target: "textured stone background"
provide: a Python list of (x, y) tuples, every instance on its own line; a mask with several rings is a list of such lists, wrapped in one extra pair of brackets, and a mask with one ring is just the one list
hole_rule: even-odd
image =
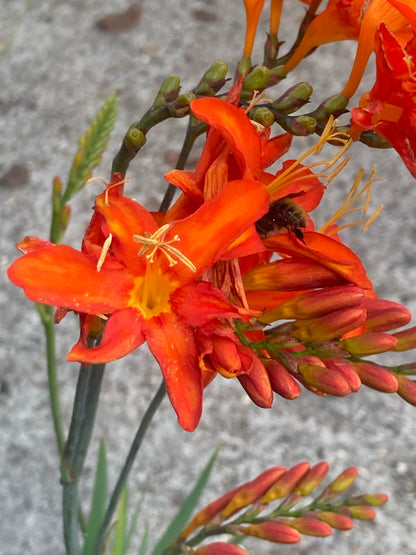
[[(127, 0), (72, 0), (38, 0), (30, 6), (12, 46), (0, 65), (0, 87), (1, 289), (0, 293), (2, 337), (1, 347), (0, 428), (0, 553), (6, 555), (53, 555), (62, 553), (58, 459), (54, 443), (47, 391), (42, 330), (37, 315), (21, 292), (7, 282), (5, 270), (17, 255), (14, 243), (29, 233), (47, 238), (51, 179), (56, 173), (66, 179), (77, 141), (106, 97), (115, 90), (120, 94), (120, 114), (108, 151), (96, 175), (108, 178), (110, 164), (127, 127), (147, 109), (163, 78), (172, 72), (180, 74), (184, 91), (193, 86), (212, 61), (221, 57), (230, 63), (230, 75), (242, 49), (243, 11), (241, 0), (174, 0), (144, 1), (139, 25), (119, 32), (104, 31), (95, 24), (105, 15), (128, 8)], [(203, 500), (208, 501), (272, 465), (327, 459), (332, 465), (332, 476), (351, 464), (360, 467), (357, 491), (383, 491), (390, 495), (390, 503), (379, 512), (375, 523), (357, 524), (351, 532), (320, 540), (305, 538), (298, 546), (284, 547), (255, 543), (252, 554), (356, 554), (415, 553), (416, 536), (415, 409), (393, 395), (382, 395), (365, 388), (345, 399), (322, 398), (306, 393), (292, 403), (278, 398), (269, 412), (251, 405), (237, 382), (219, 379), (206, 391), (204, 413), (200, 426), (192, 436), (179, 429), (169, 403), (165, 400), (132, 473), (131, 488), (133, 501), (139, 490), (147, 492), (139, 530), (148, 525), (155, 538), (179, 505), (218, 442), (224, 442), (210, 489)], [(385, 182), (375, 185), (374, 208), (382, 201), (386, 207), (381, 217), (365, 235), (355, 228), (344, 233), (344, 240), (361, 255), (380, 296), (403, 302), (415, 312), (415, 247), (414, 206), (416, 195), (414, 181), (394, 152), (373, 152), (358, 144), (352, 150), (356, 167), (366, 167), (367, 175), (375, 161)], [(85, 489), (90, 487), (98, 437), (106, 438), (113, 481), (140, 419), (160, 380), (160, 372), (144, 349), (107, 368), (93, 444), (86, 464)], [(131, 166), (129, 192), (151, 209), (156, 209), (164, 188), (163, 173), (172, 167), (172, 154), (178, 152), (185, 121), (169, 121), (148, 134), (148, 144)], [(299, 67), (287, 84), (306, 79), (314, 83), (317, 101), (342, 89), (355, 46), (347, 43), (334, 48), (326, 47)], [(70, 315), (58, 328), (59, 377), (65, 418), (69, 418), (78, 367), (64, 363), (64, 356), (77, 337), (76, 319)], [(91, 184), (73, 204), (73, 219), (66, 240), (77, 247), (100, 184)], [(0, 43), (5, 44), (18, 20), (24, 0), (4, 0), (0, 12)], [(332, 185), (319, 217), (324, 221), (344, 197), (355, 173), (352, 167)], [(304, 8), (289, 1), (285, 12), (292, 11), (292, 25), (286, 17), (283, 32), (289, 43)]]

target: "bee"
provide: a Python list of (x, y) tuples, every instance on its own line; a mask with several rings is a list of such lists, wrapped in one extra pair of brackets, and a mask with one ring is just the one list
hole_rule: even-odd
[(289, 234), (293, 232), (296, 237), (304, 243), (304, 238), (302, 228), (306, 228), (306, 214), (302, 206), (293, 200), (293, 197), (299, 196), (304, 193), (295, 193), (276, 200), (271, 203), (269, 207), (269, 211), (255, 223), (256, 230), (262, 239), (266, 238), (274, 235), (284, 228), (288, 230)]

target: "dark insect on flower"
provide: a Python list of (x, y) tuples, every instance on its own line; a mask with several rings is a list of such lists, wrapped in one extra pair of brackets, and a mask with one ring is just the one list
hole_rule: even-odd
[(269, 211), (255, 223), (256, 229), (261, 238), (266, 238), (276, 234), (285, 227), (291, 234), (293, 232), (298, 239), (304, 242), (304, 238), (302, 228), (306, 228), (306, 215), (302, 206), (298, 203), (292, 200), (293, 196), (299, 196), (299, 194), (289, 195), (272, 202), (269, 207)]

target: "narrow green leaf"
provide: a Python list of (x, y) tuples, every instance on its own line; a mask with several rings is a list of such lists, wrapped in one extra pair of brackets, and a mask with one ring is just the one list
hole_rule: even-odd
[(139, 548), (138, 555), (146, 555), (147, 551), (149, 536), (149, 529), (150, 528), (146, 527), (144, 532), (141, 544)]
[(207, 483), (220, 449), (220, 445), (214, 452), (201, 474), (196, 484), (193, 489), (185, 500), (178, 512), (170, 524), (162, 537), (152, 552), (152, 555), (161, 555), (166, 547), (175, 540), (175, 539), (185, 527), (191, 516)]
[(89, 555), (93, 553), (95, 540), (103, 518), (105, 513), (108, 491), (108, 482), (107, 461), (105, 443), (101, 439), (98, 454), (94, 488), (89, 519), (86, 530), (85, 537), (85, 541), (83, 551), (83, 555)]
[(124, 488), (119, 501), (116, 516), (115, 534), (112, 555), (125, 555), (127, 552), (125, 545), (127, 524), (128, 491), (127, 484)]
[[(125, 545), (125, 552), (127, 553), (130, 547), (134, 532), (136, 531), (138, 519), (142, 509), (144, 498), (143, 496), (138, 502), (133, 515), (129, 528), (126, 538)], [(148, 536), (148, 530), (146, 529), (144, 537)], [(147, 539), (145, 547), (147, 549)], [(142, 543), (143, 545), (143, 540)]]
[(78, 150), (74, 157), (69, 176), (67, 187), (62, 198), (62, 205), (64, 205), (83, 187), (91, 175), (94, 168), (98, 165), (105, 150), (116, 119), (119, 100), (117, 95), (114, 93), (108, 97), (83, 136), (79, 141)]

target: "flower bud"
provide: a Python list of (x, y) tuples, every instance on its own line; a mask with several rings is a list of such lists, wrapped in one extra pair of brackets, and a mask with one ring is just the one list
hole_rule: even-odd
[(217, 60), (210, 66), (203, 76), (201, 80), (197, 86), (195, 90), (196, 95), (210, 96), (214, 96), (224, 85), (226, 81), (226, 76), (228, 71), (228, 67), (225, 62), (221, 60)]
[(367, 506), (380, 506), (384, 504), (388, 501), (388, 495), (381, 493), (377, 493), (373, 494), (366, 494), (355, 496), (344, 501), (344, 504), (348, 506), (354, 506), (358, 505)]
[(247, 551), (240, 546), (231, 543), (223, 542), (213, 542), (213, 543), (200, 547), (190, 553), (196, 555), (249, 555)]
[(366, 331), (377, 332), (383, 332), (399, 328), (409, 323), (411, 319), (411, 314), (409, 310), (399, 303), (382, 299), (374, 298), (368, 298), (364, 300), (364, 305), (367, 311), (367, 316), (365, 326)]
[(62, 195), (63, 185), (62, 181), (59, 176), (55, 176), (53, 179), (52, 186), (52, 196), (53, 200), (60, 200)]
[(358, 307), (353, 307), (335, 311), (320, 318), (303, 321), (297, 321), (298, 328), (293, 332), (293, 336), (303, 341), (310, 342), (315, 342), (327, 341), (334, 338), (339, 337), (352, 330), (358, 327), (365, 322), (366, 312), (364, 308)]
[(392, 148), (391, 143), (384, 138), (372, 131), (366, 131), (360, 134), (359, 141), (368, 146), (373, 148), (384, 149), (388, 149)]
[(403, 375), (395, 374), (396, 378), (398, 382), (398, 388), (397, 392), (401, 398), (402, 398), (411, 405), (416, 406), (416, 382)]
[(316, 501), (324, 504), (329, 502), (347, 489), (354, 482), (358, 475), (358, 470), (354, 467), (350, 467), (343, 471), (321, 494)]
[(316, 120), (312, 117), (308, 115), (300, 115), (296, 117), (287, 116), (279, 113), (275, 113), (275, 121), (286, 131), (296, 136), (306, 136), (311, 134), (315, 131), (317, 124)]
[(359, 357), (382, 353), (388, 351), (393, 350), (397, 342), (396, 337), (386, 333), (371, 333), (371, 332), (339, 341), (340, 346), (351, 354)]
[(415, 326), (393, 334), (393, 336), (398, 340), (393, 350), (396, 351), (403, 351), (413, 349), (416, 347), (416, 326)]
[(242, 76), (245, 72), (248, 72), (252, 67), (251, 57), (242, 57), (238, 63), (236, 72), (238, 77)]
[(352, 392), (348, 383), (342, 375), (338, 372), (325, 367), (311, 364), (299, 364), (298, 369), (301, 376), (306, 383), (316, 388), (321, 392), (340, 397), (345, 396)]
[(280, 362), (273, 359), (265, 359), (263, 363), (268, 374), (271, 386), (274, 392), (287, 399), (296, 399), (301, 393), (301, 389), (298, 383)]
[(311, 536), (320, 537), (326, 537), (332, 535), (332, 529), (330, 525), (325, 522), (320, 520), (314, 516), (309, 517), (301, 517), (295, 518), (281, 519), (282, 523), (289, 525), (302, 534)]
[(324, 101), (315, 111), (310, 114), (318, 123), (322, 124), (326, 123), (330, 115), (337, 117), (347, 111), (345, 109), (348, 104), (349, 100), (341, 94), (336, 94), (329, 98)]
[(134, 123), (129, 129), (126, 134), (123, 140), (124, 145), (129, 149), (133, 149), (136, 150), (141, 148), (146, 142), (146, 137), (143, 131), (135, 126)]
[(338, 358), (329, 358), (325, 360), (325, 365), (330, 369), (339, 372), (342, 376), (347, 382), (351, 390), (351, 392), (355, 392), (359, 390), (361, 386), (361, 381), (352, 363), (344, 359)]
[(349, 530), (353, 528), (353, 521), (347, 516), (343, 514), (330, 512), (331, 511), (323, 511), (315, 514), (319, 519), (328, 524), (333, 528), (345, 531)]
[(352, 517), (357, 519), (360, 520), (372, 520), (376, 518), (376, 514), (375, 510), (371, 507), (365, 506), (350, 506), (352, 507), (348, 507), (348, 511)]
[(264, 495), (261, 500), (262, 503), (269, 503), (277, 499), (284, 497), (289, 494), (308, 471), (310, 467), (308, 462), (303, 462), (296, 465), (287, 471), (276, 481)]
[(152, 107), (153, 110), (157, 109), (170, 102), (173, 102), (177, 97), (179, 93), (180, 87), (180, 77), (174, 74), (171, 74), (166, 77), (161, 86), (157, 94)]
[(262, 408), (270, 408), (273, 401), (273, 392), (267, 372), (259, 358), (251, 352), (249, 348), (241, 346), (239, 350), (242, 355), (246, 353), (251, 356), (252, 362), (251, 371), (247, 374), (239, 374), (238, 379), (248, 395), (253, 402)]
[(249, 91), (260, 90), (264, 89), (267, 85), (270, 72), (269, 68), (266, 66), (256, 66), (246, 77), (243, 86), (243, 91)]
[(345, 308), (360, 306), (364, 298), (364, 292), (361, 288), (354, 285), (345, 285), (343, 286), (330, 287), (301, 294), (284, 302), (271, 312), (276, 320), (281, 319), (306, 319), (317, 318)]
[(313, 87), (307, 82), (300, 82), (289, 89), (279, 98), (273, 102), (272, 106), (275, 111), (286, 115), (296, 111), (307, 103), (308, 103), (313, 91)]
[(274, 122), (274, 115), (268, 107), (262, 106), (256, 106), (252, 108), (248, 114), (249, 118), (254, 121), (265, 127), (270, 127)]
[(189, 114), (190, 110), (190, 105), (192, 101), (196, 99), (196, 96), (191, 92), (187, 92), (177, 97), (176, 101), (172, 104), (169, 105), (169, 112), (172, 117), (180, 118), (185, 116)]
[(307, 496), (320, 484), (327, 474), (329, 467), (328, 463), (326, 461), (322, 461), (311, 468), (307, 473), (301, 480), (296, 487), (294, 491), (295, 493), (299, 493), (303, 496)]
[(370, 362), (354, 362), (353, 364), (363, 384), (378, 391), (386, 393), (393, 393), (397, 391), (399, 386), (397, 379), (393, 373), (386, 368)]
[(221, 513), (221, 515), (224, 519), (229, 517), (243, 508), (253, 503), (273, 484), (286, 472), (286, 467), (274, 467), (269, 469), (250, 482), (248, 482), (241, 487), (230, 500)]
[(255, 524), (248, 526), (239, 526), (241, 533), (261, 538), (272, 542), (286, 544), (291, 544), (299, 542), (301, 539), (299, 532), (291, 527), (281, 523), (279, 520), (271, 520), (259, 524)]

